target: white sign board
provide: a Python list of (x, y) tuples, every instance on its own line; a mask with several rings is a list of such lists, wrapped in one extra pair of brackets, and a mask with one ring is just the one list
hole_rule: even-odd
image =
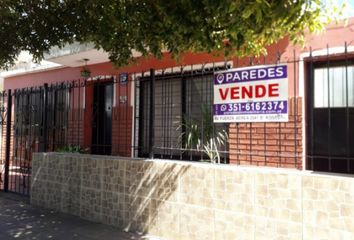
[(288, 88), (287, 65), (264, 65), (262, 66), (255, 66), (243, 68), (237, 68), (224, 71), (219, 71), (214, 74), (214, 122), (288, 122)]

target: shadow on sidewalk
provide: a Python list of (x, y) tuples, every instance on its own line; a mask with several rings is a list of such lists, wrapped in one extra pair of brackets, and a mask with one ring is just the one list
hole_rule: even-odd
[(18, 195), (0, 192), (0, 240), (15, 239), (48, 239), (69, 240), (73, 239), (102, 240), (151, 240), (156, 238), (123, 232), (112, 227), (97, 223), (90, 222), (77, 217), (31, 206), (29, 203), (29, 199)]

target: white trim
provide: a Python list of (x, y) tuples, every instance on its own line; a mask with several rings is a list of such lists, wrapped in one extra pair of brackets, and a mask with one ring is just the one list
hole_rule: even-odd
[(304, 89), (305, 81), (305, 77), (304, 64), (305, 64), (303, 60), (304, 58), (304, 54), (300, 54), (299, 61), (299, 97), (302, 97), (302, 169), (303, 171), (307, 169), (306, 162), (306, 154), (307, 150), (306, 143), (306, 116), (305, 91), (305, 87)]
[(5, 79), (17, 76), (22, 76), (24, 75), (38, 73), (50, 71), (60, 69), (66, 68), (67, 67), (60, 65), (56, 65), (58, 66), (54, 66), (48, 67), (36, 68), (29, 70), (16, 70), (12, 71), (4, 72), (1, 73), (1, 77), (2, 77)]
[(85, 107), (86, 103), (86, 87), (81, 88), (83, 89), (83, 93), (82, 94), (83, 98), (82, 109), (84, 109), (85, 110), (86, 105)]
[[(132, 74), (131, 77), (131, 99), (131, 103), (130, 105), (132, 109), (132, 119), (131, 136), (132, 136), (131, 141), (131, 157), (134, 158), (135, 150), (134, 141), (138, 142), (139, 139), (138, 138), (136, 135), (136, 131), (137, 129), (135, 125), (135, 105), (135, 95), (136, 79), (139, 77), (134, 74)], [(129, 85), (129, 78), (127, 81), (127, 88)]]
[(113, 104), (112, 108), (116, 107), (117, 103), (117, 92), (116, 88), (117, 88), (116, 84), (113, 84), (114, 88), (113, 86), (113, 101), (112, 106)]
[(312, 57), (329, 56), (337, 54), (342, 54), (354, 52), (354, 46), (347, 46), (347, 52), (345, 51), (345, 47), (341, 46), (337, 46), (339, 47), (334, 47), (317, 50), (315, 50), (311, 52), (305, 52), (300, 54), (299, 59), (299, 97), (302, 97), (302, 144), (303, 148), (302, 155), (302, 170), (306, 170), (307, 169), (306, 162), (306, 150), (307, 152), (306, 143), (306, 113), (305, 90), (305, 70), (304, 72), (305, 64), (304, 59), (307, 58)]
[(87, 78), (87, 81), (93, 81), (102, 80), (109, 79), (113, 78), (115, 81), (116, 77), (115, 75), (98, 75), (96, 76)]
[[(305, 98), (305, 91), (304, 87), (305, 83), (305, 78), (304, 63), (303, 58), (300, 54), (299, 69), (298, 83), (299, 85), (299, 97), (302, 97), (302, 144), (302, 170), (306, 170), (306, 150), (307, 152), (306, 143), (306, 117)], [(295, 97), (295, 102), (296, 100), (296, 95)], [(296, 79), (293, 80), (296, 81)]]
[[(345, 52), (345, 47), (343, 46), (337, 46), (339, 47), (334, 47), (317, 50), (313, 50), (312, 53), (312, 57), (316, 57), (323, 56), (338, 54), (344, 54)], [(310, 57), (310, 52), (305, 52), (300, 54), (300, 60), (302, 60), (305, 58)], [(347, 53), (354, 52), (354, 46), (347, 46)]]
[[(221, 61), (217, 62), (211, 62), (200, 64), (194, 64), (184, 65), (173, 67), (161, 69), (155, 69), (155, 75), (160, 75), (163, 73), (175, 73), (188, 72), (194, 70), (198, 70), (216, 67), (222, 67), (226, 65), (233, 67), (233, 61)], [(150, 71), (145, 71), (147, 72), (143, 72), (144, 77), (146, 77), (150, 76)], [(142, 74), (139, 74), (139, 76), (142, 76)]]

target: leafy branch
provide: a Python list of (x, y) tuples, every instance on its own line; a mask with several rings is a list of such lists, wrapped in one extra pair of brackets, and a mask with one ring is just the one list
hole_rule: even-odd
[(11, 66), (21, 51), (28, 51), (38, 62), (54, 46), (62, 47), (73, 42), (88, 43), (93, 43), (97, 49), (102, 49), (109, 53), (110, 59), (117, 66), (127, 65), (133, 57), (132, 49), (136, 50), (145, 55), (153, 55), (160, 58), (165, 50), (176, 57), (184, 52), (216, 52), (230, 56), (257, 55), (265, 53), (266, 46), (275, 42), (286, 36), (295, 42), (303, 40), (305, 31), (315, 32), (323, 29), (326, 24), (341, 12), (345, 5), (335, 4), (327, 7), (322, 0), (287, 0), (283, 1), (263, 0), (252, 1), (244, 0), (220, 0), (216, 1), (200, 0), (187, 1), (183, 0), (166, 1), (162, 0), (153, 1), (139, 0), (124, 1), (80, 0), (50, 1), (36, 0), (2, 0), (0, 7), (0, 68), (5, 68)]

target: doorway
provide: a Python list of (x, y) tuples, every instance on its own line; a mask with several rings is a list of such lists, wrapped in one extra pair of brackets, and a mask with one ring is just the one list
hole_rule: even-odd
[(92, 154), (106, 155), (110, 155), (112, 150), (112, 116), (113, 94), (113, 82), (105, 82), (103, 83), (98, 83), (94, 85), (93, 94), (93, 100), (92, 133)]
[(353, 146), (354, 140), (354, 59), (348, 59), (344, 61), (330, 61), (310, 63), (308, 87), (307, 118), (307, 168), (310, 170), (341, 173), (354, 173), (354, 150)]

